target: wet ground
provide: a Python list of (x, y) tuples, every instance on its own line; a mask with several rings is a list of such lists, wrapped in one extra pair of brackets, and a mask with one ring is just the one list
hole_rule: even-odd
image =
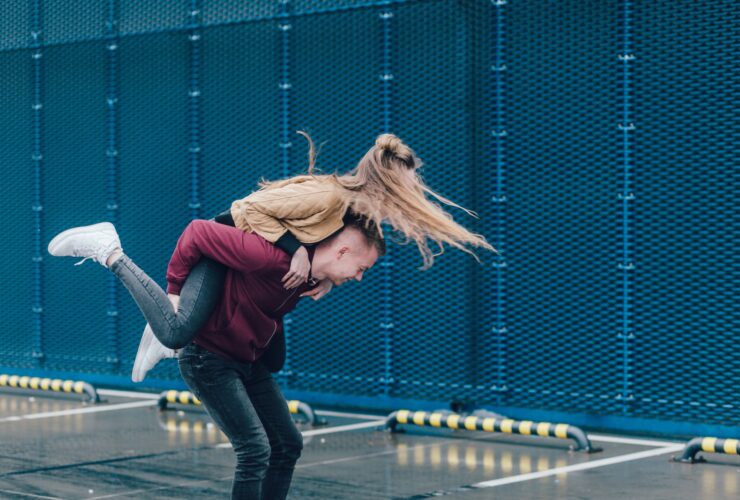
[[(465, 499), (717, 499), (740, 498), (740, 461), (738, 457), (706, 453), (707, 463), (690, 465), (668, 460), (682, 449), (683, 442), (589, 434), (593, 443), (604, 451), (590, 455), (568, 450), (569, 440), (404, 426), (404, 433), (392, 434), (375, 429), (384, 422), (384, 415), (357, 414), (314, 408), (329, 424), (316, 428), (301, 423), (305, 449), (296, 469), (289, 498), (340, 499), (417, 499), (441, 496)], [(194, 408), (184, 411), (177, 405), (161, 413), (157, 408), (157, 395), (100, 390), (106, 402), (87, 406), (73, 396), (49, 396), (11, 390), (0, 392), (0, 498), (96, 499), (100, 498), (175, 499), (228, 498), (235, 459), (229, 444), (204, 411)]]

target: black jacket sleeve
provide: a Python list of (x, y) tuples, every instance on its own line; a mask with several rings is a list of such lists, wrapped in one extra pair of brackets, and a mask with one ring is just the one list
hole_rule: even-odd
[(294, 255), (297, 250), (303, 245), (289, 230), (275, 242), (275, 246), (285, 251), (290, 255)]

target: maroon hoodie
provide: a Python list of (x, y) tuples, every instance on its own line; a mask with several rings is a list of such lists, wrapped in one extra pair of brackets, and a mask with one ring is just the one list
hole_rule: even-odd
[[(167, 292), (178, 295), (190, 271), (203, 256), (225, 265), (227, 269), (222, 295), (206, 323), (197, 333), (195, 343), (206, 349), (229, 359), (242, 362), (254, 362), (262, 356), (273, 336), (283, 328), (282, 317), (296, 307), (300, 294), (312, 288), (309, 284), (303, 284), (291, 290), (284, 289), (281, 280), (290, 268), (291, 256), (255, 233), (248, 233), (234, 227), (218, 223), (212, 220), (193, 220), (186, 228), (180, 237), (169, 263), (167, 273)], [(313, 258), (314, 248), (308, 247), (309, 261)]]

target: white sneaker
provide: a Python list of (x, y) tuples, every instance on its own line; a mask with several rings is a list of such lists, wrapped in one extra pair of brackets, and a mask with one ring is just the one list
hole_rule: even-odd
[(142, 335), (132, 371), (132, 382), (139, 382), (143, 381), (147, 373), (162, 359), (176, 357), (176, 350), (167, 348), (157, 339), (148, 322)]
[(74, 227), (60, 233), (51, 240), (48, 246), (49, 253), (54, 256), (84, 257), (85, 258), (74, 265), (79, 265), (89, 259), (93, 259), (105, 267), (107, 259), (114, 250), (121, 250), (121, 243), (115, 228), (110, 222), (104, 222), (93, 225)]

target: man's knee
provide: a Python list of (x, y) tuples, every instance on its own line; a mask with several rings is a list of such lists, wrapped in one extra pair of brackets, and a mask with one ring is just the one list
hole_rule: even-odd
[(242, 480), (246, 480), (263, 479), (269, 466), (270, 457), (272, 451), (267, 437), (265, 436), (261, 439), (254, 439), (242, 444), (234, 445), (234, 451), (236, 455), (237, 463), (236, 467), (237, 475)]
[(295, 431), (284, 437), (281, 441), (281, 446), (279, 450), (273, 449), (271, 460), (272, 465), (293, 466), (301, 456), (303, 447), (303, 435), (296, 429)]

